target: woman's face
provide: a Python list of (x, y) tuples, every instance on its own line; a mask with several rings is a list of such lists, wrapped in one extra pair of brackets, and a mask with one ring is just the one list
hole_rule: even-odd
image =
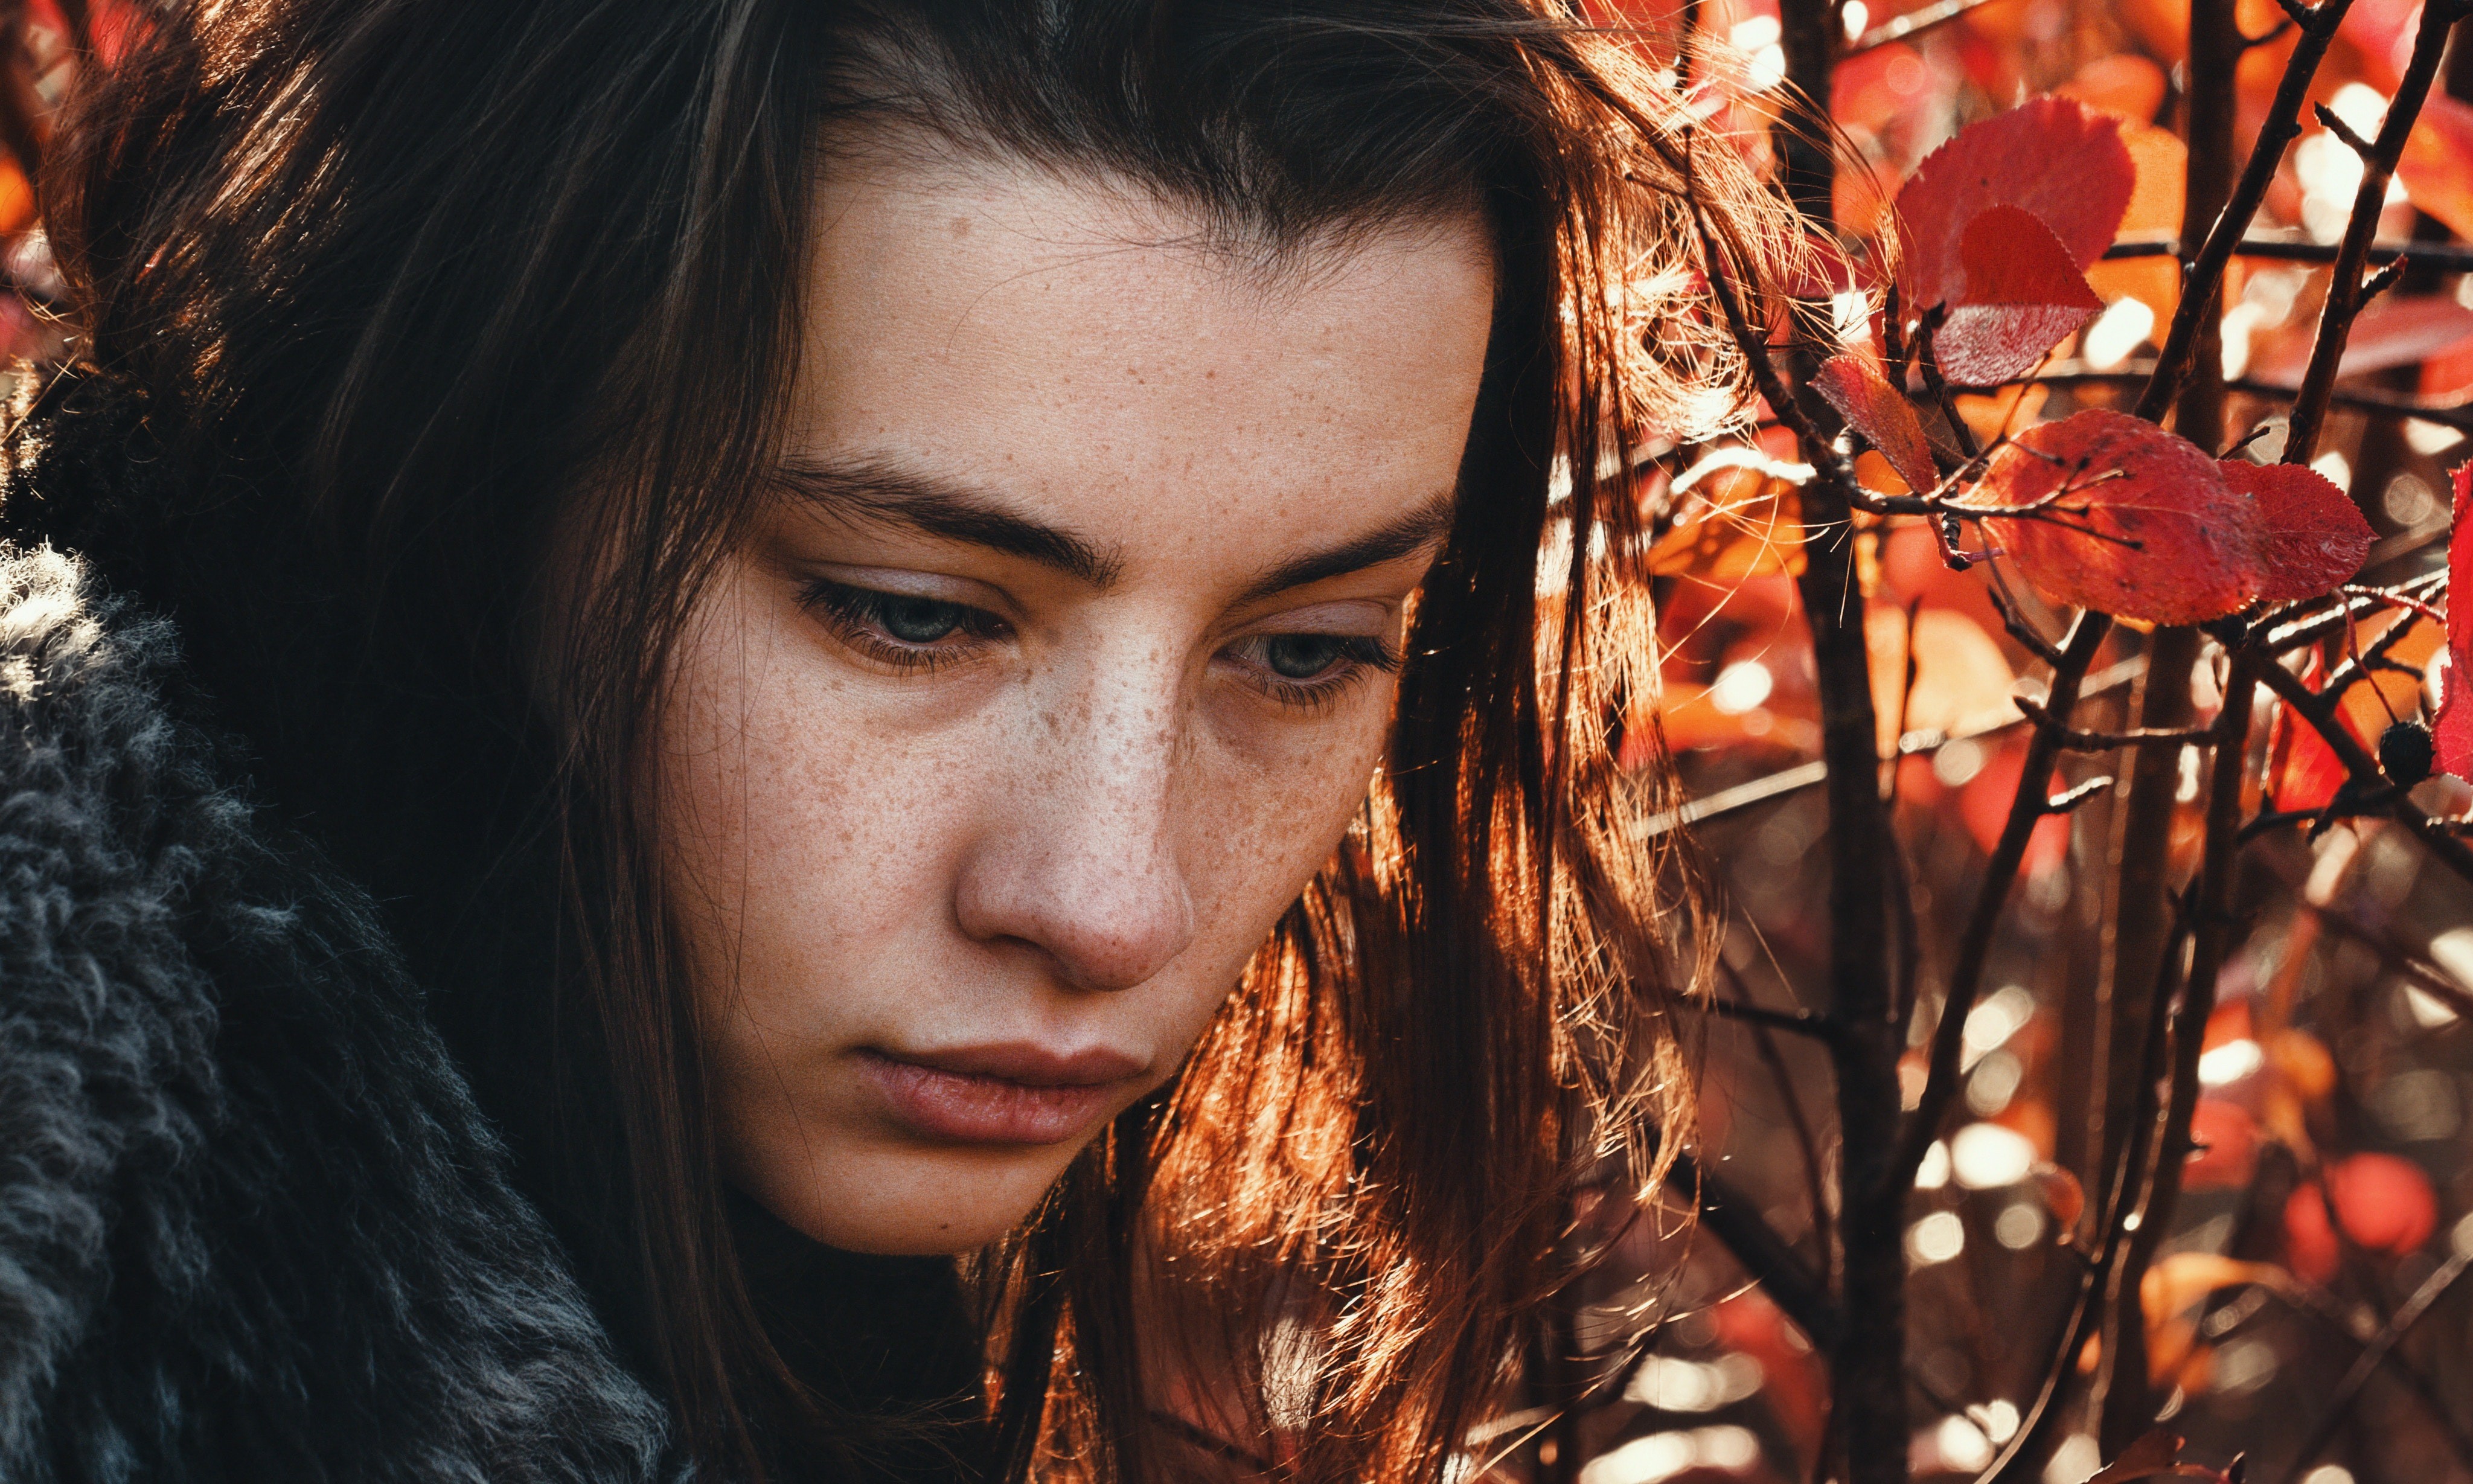
[(1489, 328), (1492, 277), (1477, 225), (1381, 231), (1273, 271), (1205, 248), (1199, 222), (1141, 198), (1018, 167), (840, 171), (822, 198), (796, 412), (776, 504), (695, 615), (663, 727), (663, 807), (732, 1180), (791, 1225), (834, 1246), (883, 1253), (963, 1252), (1016, 1227), (1106, 1120), (1172, 1074), (1357, 811), (1383, 750), (1407, 603), (1446, 532)]

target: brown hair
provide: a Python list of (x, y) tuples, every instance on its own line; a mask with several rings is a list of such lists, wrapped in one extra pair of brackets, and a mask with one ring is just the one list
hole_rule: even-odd
[[(734, 1258), (644, 782), (648, 736), (681, 620), (756, 507), (794, 363), (807, 199), (826, 131), (869, 122), (925, 132), (948, 146), (1133, 179), (1193, 209), (1233, 243), (1277, 252), (1402, 216), (1477, 212), (1492, 234), (1501, 288), (1455, 528), (1418, 600), (1389, 766), (1348, 843), (1289, 913), (1175, 1083), (1116, 1121), (1017, 1238), (984, 1257), (1000, 1469), (1139, 1477), (1162, 1356), (1224, 1388), (1214, 1427), (1291, 1433), (1299, 1479), (1436, 1478), (1504, 1388), (1540, 1302), (1569, 1276), (1566, 1215), (1582, 1186), (1645, 1190), (1691, 1115), (1670, 998), (1692, 977), (1691, 901), (1642, 826), (1669, 801), (1667, 770), (1616, 765), (1656, 682), (1632, 462), (1644, 438), (1697, 438), (1748, 413), (1742, 368), (1704, 295), (1713, 265), (1749, 294), (1799, 239), (1725, 141), (1695, 137), (1682, 102), (1639, 51), (1520, 0), (724, 0), (646, 8), (594, 0), (166, 0), (142, 45), (84, 100), (45, 183), (55, 242), (80, 305), (81, 368), (143, 389), (158, 497), (111, 509), (7, 513), (11, 527), (84, 547), (107, 576), (180, 617), (212, 720), (243, 740), (269, 802), (378, 893), (521, 1164), (624, 1342), (671, 1395), (695, 1449), (758, 1475), (868, 1434), (820, 1404), (770, 1346)], [(541, 625), (553, 533), (579, 526), (588, 549), (618, 554), (559, 623)], [(546, 664), (568, 714), (538, 716), (529, 678)]]

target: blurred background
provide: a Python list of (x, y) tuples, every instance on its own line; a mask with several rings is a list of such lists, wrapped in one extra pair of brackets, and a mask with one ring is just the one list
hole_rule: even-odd
[[(2142, 1294), (2149, 1372), (2170, 1389), (2166, 1419), (2211, 1466), (2244, 1453), (2260, 1484), (2473, 1480), (2473, 1284), (2453, 1281), (2473, 1257), (2473, 892), (2391, 827), (2370, 822), (2267, 832), (2246, 852), (2234, 896), (2245, 928), (2208, 1031), (2187, 1190)], [(2113, 799), (2040, 826), (1965, 1037), (1964, 1121), (1927, 1157), (1906, 1219), (1916, 1475), (1971, 1478), (2016, 1430), (2056, 1342), (2077, 1260), (2067, 1247), (2102, 1134), (2098, 1003), (2116, 878)], [(1721, 993), (1779, 1009), (1826, 1004), (1823, 826), (1813, 672), (1793, 582), (1801, 535), (1791, 488), (1740, 467), (1678, 487), (1662, 471), (1644, 492), (1658, 516), (1666, 736), (1703, 815), (1693, 827), (1723, 916)], [(2180, 230), (2187, 0), (1844, 0), (1831, 109), (1853, 157), (1835, 193), (1840, 227), (1866, 230), (1915, 165), (1961, 126), (2049, 92), (2118, 117), (2139, 173), (2123, 239), (2165, 243)], [(1506, 1468), (1607, 1484), (1810, 1478), (1826, 1415), (1827, 1363), (1723, 1243), (1671, 1210), (1633, 1223), (1574, 1303), (1573, 1339), (1607, 1349), (1655, 1320), (1652, 1341), (1577, 1427), (1533, 1444)], [(1895, 836), (1878, 850), (1914, 921), (1920, 1037), (1984, 859), (2019, 787), (2025, 740), (2011, 687), (2033, 663), (2004, 629), (1984, 576), (1947, 571), (1919, 525), (1868, 526), (1859, 552), (1885, 751), (1897, 750)], [(2473, 454), (2473, 279), (2444, 264), (2414, 267), (2363, 317), (2317, 468), (2356, 497), (2379, 534), (2368, 573), (2391, 581), (2443, 565), (2450, 467)], [(1821, 1267), (1837, 1161), (1828, 1058), (1805, 1037), (1715, 1017), (1700, 1026), (1707, 1070), (1696, 1159)], [(0, 2), (0, 349), (21, 379), (71, 349), (33, 189), (57, 105), (82, 68), (108, 65), (139, 20), (116, 0)], [(2089, 275), (2108, 306), (2032, 385), (1959, 402), (1981, 436), (2133, 395), (2177, 295), (2172, 257), (2109, 259)], [(2307, 358), (2325, 266), (2245, 256), (2226, 284), (2222, 358), (2236, 431), (2273, 417)], [(2387, 203), (2380, 239), (2442, 245), (2473, 235), (2473, 48), (2461, 32)], [(1721, 49), (1712, 110), (1758, 154), (1787, 68), (1775, 0), (1612, 6), (1597, 18)], [(2313, 96), (2365, 133), (2381, 117), (2420, 12), (2410, 0), (2355, 0)], [(2289, 154), (2253, 235), (2325, 245), (2341, 235), (2363, 165), (2315, 123)], [(2439, 627), (2422, 620), (2389, 652), (2405, 667), (2353, 691), (2348, 721), (2365, 740), (2426, 710)], [(2324, 743), (2284, 724), (2262, 728), (2252, 761), (2269, 806), (2317, 808), (2341, 780)], [(2256, 137), (2294, 38), (2274, 0), (2243, 0), (2240, 81), (2239, 146)], [(2141, 638), (2125, 634), (2091, 677), (2083, 726), (2124, 726)], [(2197, 756), (2186, 751), (2169, 867), (2186, 875), (2199, 844)], [(2086, 1423), (2073, 1420), (2043, 1476), (2077, 1484), (2101, 1461)], [(2101, 754), (2072, 758), (2056, 786), (2114, 771)], [(2467, 790), (2436, 780), (2432, 807), (2460, 813)], [(2051, 633), (2060, 617), (2018, 588), (2025, 615)], [(2219, 673), (2210, 652), (2196, 675), (2202, 715)], [(1921, 1049), (1908, 1057), (1909, 1096), (1922, 1086)]]

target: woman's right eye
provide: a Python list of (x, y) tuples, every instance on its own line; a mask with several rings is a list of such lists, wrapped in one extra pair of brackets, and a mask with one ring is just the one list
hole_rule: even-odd
[(993, 614), (958, 603), (816, 579), (807, 584), (802, 598), (803, 605), (820, 613), (843, 639), (876, 659), (905, 667), (934, 664), (966, 654), (974, 642), (1003, 632), (1003, 621)]

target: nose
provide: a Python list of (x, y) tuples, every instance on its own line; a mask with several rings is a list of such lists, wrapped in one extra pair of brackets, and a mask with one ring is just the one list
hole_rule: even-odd
[(1191, 943), (1196, 918), (1177, 839), (1175, 774), (1179, 742), (1171, 703), (1126, 688), (1109, 698), (1043, 715), (959, 875), (953, 903), (962, 931), (978, 942), (1014, 941), (1040, 950), (1063, 983), (1079, 990), (1122, 991), (1151, 980)]

